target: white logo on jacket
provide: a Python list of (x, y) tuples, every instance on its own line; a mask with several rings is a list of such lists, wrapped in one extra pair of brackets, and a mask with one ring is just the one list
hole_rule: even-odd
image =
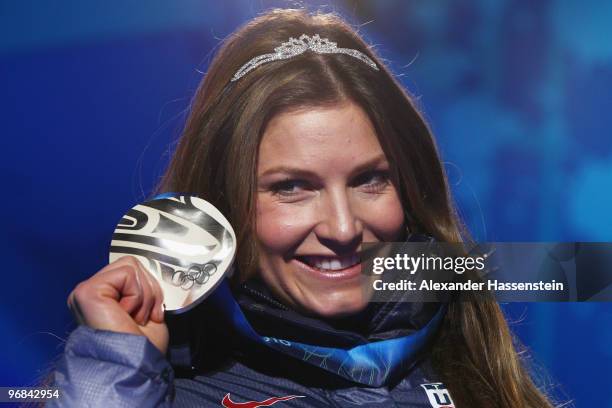
[(426, 384), (421, 384), (421, 387), (423, 387), (427, 395), (429, 402), (433, 408), (456, 408), (453, 402), (449, 392), (443, 383), (428, 383)]

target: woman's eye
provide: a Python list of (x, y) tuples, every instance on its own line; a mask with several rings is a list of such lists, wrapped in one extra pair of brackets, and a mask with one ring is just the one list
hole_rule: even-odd
[(362, 188), (371, 193), (377, 193), (381, 192), (388, 186), (389, 182), (389, 177), (388, 172), (384, 171), (370, 171), (363, 174), (359, 175), (356, 179), (354, 183), (356, 187)]
[(308, 188), (308, 184), (304, 181), (300, 180), (286, 180), (279, 182), (275, 183), (270, 187), (270, 191), (275, 195), (282, 197), (292, 197), (297, 195)]

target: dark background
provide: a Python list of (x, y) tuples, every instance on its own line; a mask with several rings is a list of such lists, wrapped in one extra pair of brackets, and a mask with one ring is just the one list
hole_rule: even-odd
[[(73, 286), (105, 265), (109, 241), (116, 222), (127, 209), (148, 195), (160, 176), (183, 123), (188, 104), (216, 45), (239, 25), (266, 8), (297, 4), (277, 1), (72, 1), (0, 1), (0, 100), (2, 147), (2, 276), (8, 277), (0, 287), (0, 386), (32, 384), (61, 348), (73, 325), (64, 301)], [(308, 3), (339, 11), (354, 23), (362, 24), (361, 29), (420, 103), (436, 135), (460, 211), (477, 240), (496, 241), (612, 241), (612, 137), (609, 124), (612, 105), (612, 3), (605, 1), (457, 1), (348, 1)], [(603, 303), (564, 304), (513, 304), (504, 306), (515, 332), (530, 350), (537, 364), (545, 367), (549, 380), (581, 407), (612, 407), (612, 305)]]

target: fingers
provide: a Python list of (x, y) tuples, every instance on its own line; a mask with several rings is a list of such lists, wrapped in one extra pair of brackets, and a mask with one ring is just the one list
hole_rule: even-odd
[(151, 314), (151, 319), (158, 323), (162, 323), (164, 320), (164, 311), (163, 307), (164, 299), (163, 292), (159, 283), (148, 271), (145, 275), (150, 283), (153, 291), (155, 301), (153, 307)]
[(142, 308), (144, 309), (144, 315), (143, 324), (146, 324), (150, 318), (151, 319), (158, 323), (163, 322), (164, 316), (162, 307), (163, 301), (163, 293), (159, 283), (150, 272), (149, 272), (139, 263), (140, 268), (139, 273), (140, 282), (142, 286), (144, 295)]
[(157, 280), (138, 260), (132, 257), (125, 257), (128, 265), (136, 266), (136, 274), (135, 274), (138, 292), (138, 296), (135, 296), (132, 308), (128, 313), (132, 314), (136, 322), (141, 325), (146, 325), (150, 319), (158, 323), (162, 323), (164, 319), (164, 313), (162, 308), (163, 300), (163, 292)]
[(139, 261), (132, 257), (123, 257), (128, 258), (125, 262), (125, 267), (132, 269), (131, 280), (126, 282), (126, 296), (121, 298), (120, 303), (139, 325), (144, 326), (151, 319), (159, 323), (163, 322), (163, 313), (161, 313), (161, 306), (163, 302), (163, 294), (158, 282), (142, 265)]
[[(68, 306), (79, 324), (88, 324), (87, 313), (95, 308), (100, 308), (94, 304), (118, 304), (122, 310), (130, 316), (137, 325), (144, 326), (151, 320), (162, 324), (164, 317), (162, 309), (163, 299), (163, 293), (158, 282), (141, 264), (135, 257), (126, 256), (108, 265), (89, 279), (80, 283), (70, 294), (67, 301)], [(95, 320), (99, 319), (99, 316), (93, 316)]]
[(149, 284), (145, 275), (143, 271), (139, 268), (136, 273), (136, 277), (138, 284), (139, 289), (142, 294), (141, 298), (142, 300), (139, 309), (134, 317), (136, 322), (144, 326), (148, 320), (154, 301), (151, 285)]

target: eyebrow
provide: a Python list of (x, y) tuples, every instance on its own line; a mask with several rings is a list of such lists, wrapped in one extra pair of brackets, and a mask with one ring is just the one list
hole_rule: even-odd
[[(303, 177), (312, 177), (317, 175), (309, 170), (297, 167), (287, 166), (276, 166), (268, 169), (257, 177), (264, 177), (271, 174), (279, 173), (283, 173), (290, 174), (294, 176)], [(371, 169), (383, 163), (388, 163), (384, 154), (380, 154), (358, 165), (352, 172), (352, 174), (357, 174), (365, 170)]]

